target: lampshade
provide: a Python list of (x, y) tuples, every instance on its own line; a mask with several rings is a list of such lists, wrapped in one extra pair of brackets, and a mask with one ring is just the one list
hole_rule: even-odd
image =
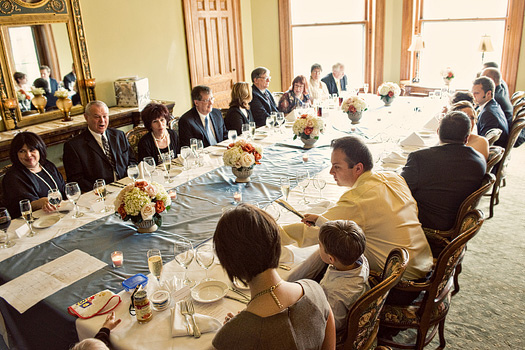
[(409, 51), (413, 51), (418, 52), (422, 51), (425, 47), (424, 41), (423, 40), (421, 34), (418, 34), (414, 36), (411, 44), (408, 50)]
[(494, 50), (493, 46), (492, 45), (491, 38), (489, 35), (485, 35), (481, 37), (481, 38), (478, 50), (480, 52), (493, 52)]

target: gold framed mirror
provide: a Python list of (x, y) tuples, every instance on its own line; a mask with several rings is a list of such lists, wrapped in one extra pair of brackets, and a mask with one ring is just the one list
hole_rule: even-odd
[[(60, 87), (66, 88), (73, 103), (71, 115), (81, 114), (92, 96), (86, 85), (86, 80), (92, 79), (80, 7), (79, 0), (0, 0), (0, 61), (1, 65), (0, 78), (0, 112), (5, 130), (13, 129), (15, 125), (14, 117), (19, 126), (26, 126), (64, 117), (63, 113), (56, 108), (56, 98), (53, 93)], [(32, 101), (31, 86), (43, 87), (46, 91), (47, 103), (40, 114)], [(19, 103), (13, 108), (13, 99)]]

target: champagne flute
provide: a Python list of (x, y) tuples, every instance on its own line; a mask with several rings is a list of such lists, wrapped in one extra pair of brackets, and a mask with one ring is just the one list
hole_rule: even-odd
[(253, 140), (255, 136), (256, 128), (256, 123), (254, 122), (250, 122), (249, 125), (249, 133), (250, 139), (252, 139)]
[(33, 229), (32, 225), (34, 221), (32, 214), (32, 210), (31, 203), (29, 199), (24, 199), (19, 202), (20, 210), (22, 216), (28, 226), (30, 230), (28, 237), (32, 237), (36, 234)]
[(162, 153), (161, 156), (162, 164), (166, 172), (167, 176), (167, 182), (170, 183), (172, 182), (171, 175), (170, 177), (171, 163), (171, 156), (169, 152), (165, 153)]
[(199, 265), (204, 269), (205, 269), (206, 276), (204, 280), (202, 281), (207, 281), (212, 280), (212, 279), (208, 277), (208, 270), (212, 265), (213, 264), (215, 259), (215, 255), (212, 246), (210, 245), (205, 244), (197, 248), (196, 253), (196, 260)]
[(137, 165), (136, 164), (132, 164), (127, 167), (127, 176), (134, 182), (135, 182), (139, 175), (139, 170)]
[(364, 94), (367, 94), (369, 89), (369, 85), (368, 83), (364, 83), (363, 86), (363, 90)]
[(190, 167), (193, 165), (198, 165), (197, 159), (198, 157), (197, 151), (198, 145), (198, 140), (195, 138), (191, 138), (190, 141), (190, 146), (192, 154), (195, 160), (190, 166)]
[(9, 241), (9, 237), (7, 231), (11, 223), (11, 219), (10, 215), (8, 211), (5, 207), (0, 207), (0, 230), (2, 233), (0, 236), (0, 248), (9, 248), (15, 245), (15, 242)]
[(197, 141), (197, 146), (196, 151), (197, 153), (199, 166), (203, 166), (204, 164), (204, 150), (203, 141), (199, 139)]
[(48, 191), (48, 199), (49, 203), (57, 208), (56, 210), (58, 211), (58, 207), (60, 204), (62, 200), (62, 196), (59, 190), (57, 189), (52, 189)]
[(144, 167), (146, 171), (150, 177), (150, 180), (152, 180), (152, 174), (155, 169), (156, 165), (155, 160), (153, 157), (145, 157), (143, 160)]
[(69, 200), (74, 204), (75, 210), (75, 214), (71, 217), (75, 218), (79, 218), (85, 215), (81, 212), (79, 212), (79, 209), (77, 203), (80, 197), (81, 193), (81, 191), (77, 182), (71, 182), (66, 184), (65, 189), (66, 195)]
[(95, 182), (94, 187), (93, 187), (95, 192), (101, 199), (104, 204), (104, 207), (101, 213), (105, 213), (109, 211), (107, 207), (106, 206), (105, 200), (107, 195), (106, 184), (104, 179), (97, 179)]
[(319, 190), (319, 202), (322, 201), (322, 190), (326, 185), (326, 181), (317, 175), (313, 180), (313, 187)]
[(190, 280), (187, 275), (187, 271), (188, 267), (194, 259), (194, 252), (192, 244), (189, 240), (185, 239), (181, 239), (181, 240), (175, 243), (174, 246), (175, 260), (179, 265), (185, 269), (184, 278), (184, 282), (183, 280), (184, 285), (191, 286), (195, 285), (195, 281)]
[(282, 177), (280, 178), (280, 182), (281, 190), (282, 194), (286, 201), (288, 201), (288, 199), (290, 191), (290, 179), (287, 177)]
[(185, 146), (181, 147), (181, 154), (180, 152), (181, 157), (183, 160), (183, 168), (184, 170), (188, 170), (187, 164), (187, 160), (191, 153), (192, 152), (189, 146)]
[(235, 143), (238, 135), (237, 136), (237, 131), (235, 130), (228, 130), (228, 138), (230, 142), (231, 143)]
[(159, 283), (160, 281), (161, 274), (163, 267), (162, 257), (160, 251), (161, 250), (156, 249), (151, 249), (147, 251), (148, 265), (150, 271), (156, 278)]

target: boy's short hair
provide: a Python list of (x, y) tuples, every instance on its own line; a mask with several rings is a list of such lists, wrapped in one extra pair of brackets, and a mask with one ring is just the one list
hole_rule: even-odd
[(319, 234), (319, 241), (323, 246), (327, 254), (332, 256), (344, 265), (348, 266), (354, 264), (365, 251), (366, 243), (366, 238), (361, 228), (354, 221), (346, 220), (336, 220), (334, 221), (330, 221), (321, 226)]

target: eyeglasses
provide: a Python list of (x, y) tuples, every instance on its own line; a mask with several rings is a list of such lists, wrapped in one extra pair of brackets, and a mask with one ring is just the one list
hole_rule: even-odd
[(216, 100), (214, 99), (216, 98), (213, 97), (209, 98), (205, 100), (199, 100), (200, 102), (207, 103), (212, 103)]
[(271, 81), (271, 76), (265, 77), (263, 76), (259, 76), (258, 79), (262, 79), (266, 81)]

